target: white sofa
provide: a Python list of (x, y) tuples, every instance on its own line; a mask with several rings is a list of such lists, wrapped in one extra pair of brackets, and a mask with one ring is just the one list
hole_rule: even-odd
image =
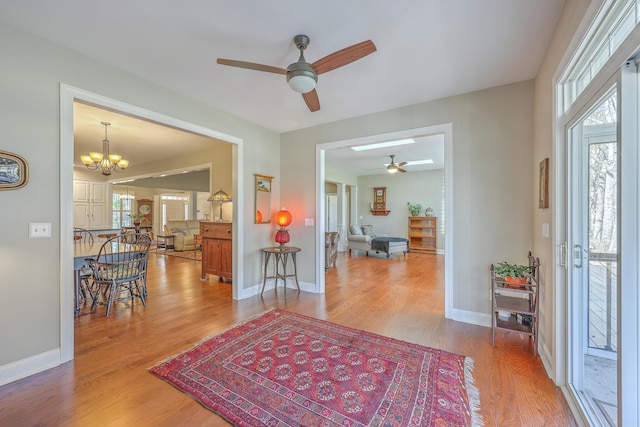
[(371, 239), (378, 237), (389, 237), (385, 234), (376, 234), (372, 225), (351, 225), (348, 230), (347, 237), (347, 243), (350, 254), (353, 249), (365, 251), (367, 255), (371, 248)]
[(200, 233), (200, 220), (168, 220), (164, 227), (164, 235), (174, 235), (174, 250), (178, 251), (195, 250), (193, 235)]

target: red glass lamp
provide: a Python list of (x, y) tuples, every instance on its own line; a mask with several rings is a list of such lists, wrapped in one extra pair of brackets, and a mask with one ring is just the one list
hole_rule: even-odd
[(275, 222), (280, 228), (276, 233), (275, 239), (276, 243), (279, 243), (281, 249), (285, 247), (285, 243), (288, 243), (290, 240), (290, 236), (286, 228), (292, 221), (292, 217), (291, 213), (284, 209), (283, 209), (276, 213), (275, 218)]

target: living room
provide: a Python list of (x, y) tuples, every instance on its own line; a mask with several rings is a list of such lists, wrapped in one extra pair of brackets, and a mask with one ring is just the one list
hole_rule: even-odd
[[(0, 368), (4, 382), (60, 365), (73, 360), (72, 271), (69, 261), (72, 249), (63, 243), (73, 228), (72, 200), (73, 104), (77, 99), (153, 120), (223, 141), (231, 148), (229, 188), (233, 195), (234, 257), (233, 302), (252, 297), (261, 281), (260, 248), (272, 245), (275, 227), (253, 224), (253, 173), (275, 176), (272, 198), (275, 207), (287, 207), (295, 219), (289, 228), (294, 244), (302, 249), (298, 257), (299, 278), (303, 287), (322, 296), (324, 275), (320, 228), (324, 213), (318, 197), (325, 179), (320, 171), (325, 151), (342, 142), (422, 128), (450, 125), (450, 175), (446, 195), (452, 206), (444, 210), (451, 220), (445, 222), (446, 253), (452, 260), (443, 321), (453, 329), (483, 327), (490, 325), (488, 266), (504, 259), (522, 260), (530, 249), (542, 259), (543, 291), (538, 362), (558, 386), (566, 386), (568, 353), (566, 284), (560, 261), (562, 193), (565, 160), (558, 142), (565, 130), (556, 118), (558, 78), (603, 2), (568, 0), (546, 3), (538, 25), (530, 34), (528, 10), (519, 9), (513, 19), (497, 11), (477, 11), (449, 37), (464, 40), (451, 62), (429, 60), (420, 80), (407, 80), (404, 74), (387, 73), (390, 86), (368, 84), (363, 77), (390, 63), (389, 51), (398, 51), (406, 58), (421, 54), (436, 37), (421, 37), (418, 43), (375, 41), (379, 51), (340, 70), (354, 70), (345, 83), (338, 71), (322, 76), (318, 88), (323, 109), (310, 114), (299, 94), (294, 97), (277, 76), (257, 74), (215, 65), (215, 56), (282, 63), (295, 49), (290, 40), (297, 29), (291, 29), (283, 46), (268, 37), (248, 40), (244, 24), (232, 29), (218, 22), (228, 40), (200, 55), (199, 66), (185, 67), (186, 46), (202, 46), (202, 40), (184, 42), (179, 48), (173, 40), (153, 67), (176, 81), (197, 81), (192, 75), (202, 70), (212, 80), (223, 81), (224, 89), (214, 89), (206, 82), (182, 92), (159, 77), (152, 77), (126, 66), (148, 56), (137, 53), (108, 64), (120, 49), (80, 53), (51, 34), (45, 36), (27, 28), (30, 21), (46, 24), (26, 11), (12, 22), (12, 12), (26, 6), (17, 5), (3, 16), (0, 28), (3, 68), (7, 74), (0, 103), (6, 118), (4, 150), (22, 155), (29, 163), (28, 186), (3, 193), (3, 203), (17, 208), (4, 210), (5, 237), (2, 252), (3, 284)], [(542, 42), (541, 50), (517, 49), (510, 51), (509, 60), (499, 65), (494, 57), (466, 57), (486, 44), (474, 36), (507, 23), (524, 28), (504, 28), (498, 47), (520, 36)], [(424, 97), (418, 88), (444, 85), (449, 79), (433, 80), (426, 74), (441, 65), (451, 73), (466, 70), (472, 75), (487, 68), (495, 84), (471, 88), (472, 78), (455, 79), (455, 91)], [(402, 90), (416, 96), (411, 101), (380, 110), (365, 108), (348, 117), (338, 114), (361, 94), (369, 105)], [(320, 50), (326, 54), (369, 37), (375, 26), (363, 29), (343, 20), (340, 24), (351, 31), (336, 31), (335, 38), (352, 31), (354, 40), (332, 40)], [(403, 22), (407, 28), (421, 29), (438, 17), (426, 10), (419, 17), (391, 9), (379, 22)], [(538, 207), (539, 163), (549, 158), (550, 208)], [(28, 223), (52, 224), (50, 238), (28, 239)], [(511, 81), (497, 78), (510, 70), (526, 65), (519, 58), (534, 61), (529, 73)], [(49, 24), (62, 22), (69, 9), (42, 3), (43, 16), (56, 16)], [(224, 48), (233, 41), (232, 33), (246, 45), (264, 52)], [(304, 309), (322, 318), (323, 301), (315, 300)], [(280, 122), (255, 112), (281, 109)], [(69, 38), (82, 44), (84, 29)], [(317, 41), (304, 55), (315, 58), (323, 56), (312, 52)], [(271, 16), (264, 6), (256, 5), (260, 15)], [(540, 2), (530, 2), (527, 7), (542, 7)], [(219, 19), (214, 12), (199, 15)], [(340, 313), (339, 320), (348, 321), (348, 314)], [(325, 21), (324, 28), (341, 27)], [(198, 34), (210, 34), (212, 25)], [(228, 306), (234, 314), (243, 308)], [(138, 52), (152, 52), (139, 45)], [(332, 19), (345, 19), (339, 12)]]

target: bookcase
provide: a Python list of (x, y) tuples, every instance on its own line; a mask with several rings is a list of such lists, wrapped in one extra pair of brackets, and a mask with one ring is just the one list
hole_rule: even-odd
[(515, 332), (527, 335), (534, 339), (534, 354), (538, 356), (538, 333), (539, 311), (539, 273), (540, 261), (529, 252), (528, 256), (531, 275), (525, 284), (506, 281), (506, 279), (496, 275), (493, 264), (490, 269), (491, 283), (492, 313), (492, 346), (495, 344), (495, 331)]
[(437, 217), (408, 216), (408, 230), (409, 250), (411, 251), (429, 253), (435, 253), (437, 246)]

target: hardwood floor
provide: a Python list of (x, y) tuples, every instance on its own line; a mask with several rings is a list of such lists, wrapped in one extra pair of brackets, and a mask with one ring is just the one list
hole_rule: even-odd
[(149, 294), (147, 307), (116, 304), (109, 319), (104, 316), (104, 306), (91, 313), (86, 306), (75, 321), (75, 360), (0, 388), (0, 426), (223, 426), (229, 424), (185, 394), (147, 372), (147, 368), (167, 357), (189, 348), (203, 338), (210, 336), (273, 307), (289, 310), (352, 327), (472, 357), (475, 361), (474, 379), (480, 392), (482, 417), (486, 426), (577, 426), (561, 392), (547, 376), (540, 360), (533, 355), (531, 339), (514, 333), (497, 335), (495, 349), (491, 345), (490, 329), (444, 319), (444, 256), (422, 254), (395, 255), (391, 260), (340, 253), (336, 266), (327, 272), (327, 292), (323, 295), (289, 291), (285, 301), (282, 290), (234, 302), (231, 297), (231, 285), (212, 278), (205, 282), (200, 281), (200, 262), (193, 260), (152, 254), (148, 278)]

